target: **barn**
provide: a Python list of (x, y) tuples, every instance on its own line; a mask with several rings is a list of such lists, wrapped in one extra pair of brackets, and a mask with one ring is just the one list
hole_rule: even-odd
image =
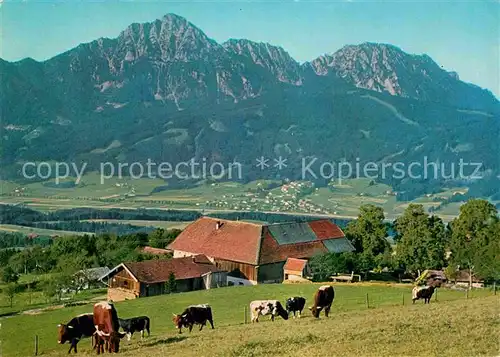
[(163, 294), (167, 292), (167, 288), (166, 284), (173, 273), (176, 283), (176, 292), (182, 292), (215, 288), (227, 285), (227, 277), (225, 272), (218, 268), (204, 255), (193, 255), (193, 256), (176, 259), (163, 260), (159, 259), (139, 262), (121, 263), (104, 276), (102, 280), (107, 281), (108, 289), (108, 299), (114, 301), (119, 301)]
[(184, 230), (168, 247), (173, 253), (175, 258), (203, 254), (219, 268), (228, 272), (228, 282), (235, 284), (280, 283), (284, 280), (284, 265), (288, 258), (309, 259), (315, 255), (328, 252), (345, 252), (354, 251), (352, 244), (348, 241), (340, 228), (330, 220), (325, 219), (306, 222), (291, 222), (266, 225), (241, 221), (222, 220), (208, 217), (203, 217), (187, 226)]

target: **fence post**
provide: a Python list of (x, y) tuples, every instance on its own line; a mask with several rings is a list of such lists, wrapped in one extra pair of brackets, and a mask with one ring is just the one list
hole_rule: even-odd
[(245, 304), (244, 309), (244, 324), (247, 324), (247, 308)]
[(38, 354), (38, 344), (39, 338), (38, 340), (38, 335), (35, 335), (35, 344), (34, 355), (37, 356)]
[(366, 307), (369, 308), (369, 300), (368, 293), (366, 293)]

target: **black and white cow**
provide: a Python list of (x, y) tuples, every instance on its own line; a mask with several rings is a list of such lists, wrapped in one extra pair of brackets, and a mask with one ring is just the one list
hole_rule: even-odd
[(140, 317), (135, 317), (128, 319), (124, 319), (118, 318), (120, 326), (127, 335), (127, 339), (129, 342), (134, 332), (141, 332), (141, 339), (144, 338), (144, 331), (147, 331), (149, 338), (150, 334), (150, 321), (149, 317), (145, 316), (138, 316)]
[(207, 320), (210, 324), (212, 329), (214, 329), (214, 326), (211, 306), (207, 304), (202, 304), (198, 305), (192, 305), (187, 307), (181, 315), (173, 314), (173, 321), (180, 334), (183, 327), (187, 327), (190, 333), (194, 325), (199, 323), (200, 327), (200, 332), (205, 325), (206, 325)]
[(306, 302), (306, 299), (302, 297), (291, 297), (286, 300), (286, 309), (288, 313), (289, 314), (293, 312), (293, 318), (297, 317), (296, 316), (296, 313), (298, 313), (298, 317), (300, 318)]
[(252, 317), (251, 320), (253, 322), (258, 322), (259, 316), (271, 315), (271, 319), (273, 322), (276, 315), (281, 316), (284, 320), (288, 320), (288, 314), (281, 304), (278, 300), (258, 300), (250, 302), (250, 312)]
[(77, 345), (80, 339), (87, 337), (91, 337), (95, 333), (96, 329), (93, 322), (93, 313), (88, 313), (77, 316), (72, 319), (66, 324), (58, 324), (58, 343), (63, 345), (66, 341), (70, 343), (70, 347), (68, 353), (73, 349), (76, 354), (77, 352)]

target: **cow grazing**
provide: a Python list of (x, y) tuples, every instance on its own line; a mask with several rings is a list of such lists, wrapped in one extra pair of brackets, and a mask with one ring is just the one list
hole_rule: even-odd
[(120, 340), (127, 334), (119, 332), (119, 321), (117, 312), (112, 303), (106, 302), (101, 302), (94, 305), (93, 318), (93, 322), (96, 329), (94, 336), (96, 337), (94, 348), (97, 348), (97, 355), (104, 351), (104, 344), (106, 344), (106, 351), (115, 353), (119, 352), (119, 348)]
[(293, 298), (288, 298), (286, 301), (286, 309), (288, 313), (289, 314), (293, 312), (293, 318), (297, 317), (296, 316), (296, 312), (298, 312), (298, 317), (300, 318), (306, 302), (306, 299), (302, 297), (291, 297)]
[(430, 286), (415, 286), (412, 291), (412, 303), (414, 304), (416, 300), (422, 299), (424, 300), (424, 304), (429, 303), (431, 299), (436, 287), (432, 285)]
[(173, 313), (173, 321), (175, 325), (179, 330), (179, 335), (181, 332), (183, 326), (189, 328), (189, 332), (192, 332), (193, 325), (198, 324), (200, 325), (200, 332), (205, 325), (208, 320), (213, 330), (214, 328), (213, 319), (211, 307), (207, 303), (202, 305), (192, 305), (185, 309), (183, 313), (179, 315)]
[(259, 300), (250, 302), (250, 310), (252, 318), (251, 319), (252, 322), (258, 322), (259, 316), (271, 315), (271, 319), (273, 322), (276, 315), (281, 316), (284, 320), (288, 320), (288, 314), (281, 304), (278, 300)]
[(313, 306), (309, 307), (312, 313), (315, 318), (319, 318), (320, 313), (322, 309), (324, 309), (326, 318), (328, 316), (329, 312), (334, 299), (334, 290), (332, 286), (328, 285), (324, 285), (319, 288), (314, 295), (313, 300)]
[(144, 331), (147, 331), (149, 338), (150, 334), (150, 321), (149, 317), (145, 316), (141, 316), (139, 317), (135, 317), (128, 319), (123, 319), (119, 318), (119, 325), (124, 331), (127, 335), (128, 342), (130, 340), (134, 332), (141, 332), (141, 339), (144, 338)]
[(77, 344), (81, 338), (90, 337), (94, 334), (96, 330), (93, 321), (93, 314), (89, 313), (90, 314), (83, 314), (73, 318), (66, 324), (58, 324), (58, 343), (63, 345), (66, 341), (70, 343), (69, 354), (73, 348), (75, 353), (77, 353)]

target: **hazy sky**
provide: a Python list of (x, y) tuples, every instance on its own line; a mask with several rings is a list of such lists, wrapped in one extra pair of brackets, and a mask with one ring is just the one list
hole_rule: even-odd
[(295, 0), (249, 2), (225, 1), (92, 1), (40, 1), (24, 0), (14, 1), (0, 0), (0, 57), (11, 61), (29, 57), (39, 60), (44, 60), (84, 42), (88, 42), (101, 37), (115, 37), (132, 22), (150, 22), (168, 13), (173, 13), (183, 16), (219, 43), (231, 38), (245, 38), (282, 46), (299, 62), (311, 60), (324, 53), (331, 53), (347, 44), (357, 44), (368, 41), (390, 43), (398, 46), (407, 52), (419, 54), (426, 53), (446, 69), (457, 71), (462, 79), (489, 89), (500, 98), (500, 1), (389, 1), (325, 1)]

